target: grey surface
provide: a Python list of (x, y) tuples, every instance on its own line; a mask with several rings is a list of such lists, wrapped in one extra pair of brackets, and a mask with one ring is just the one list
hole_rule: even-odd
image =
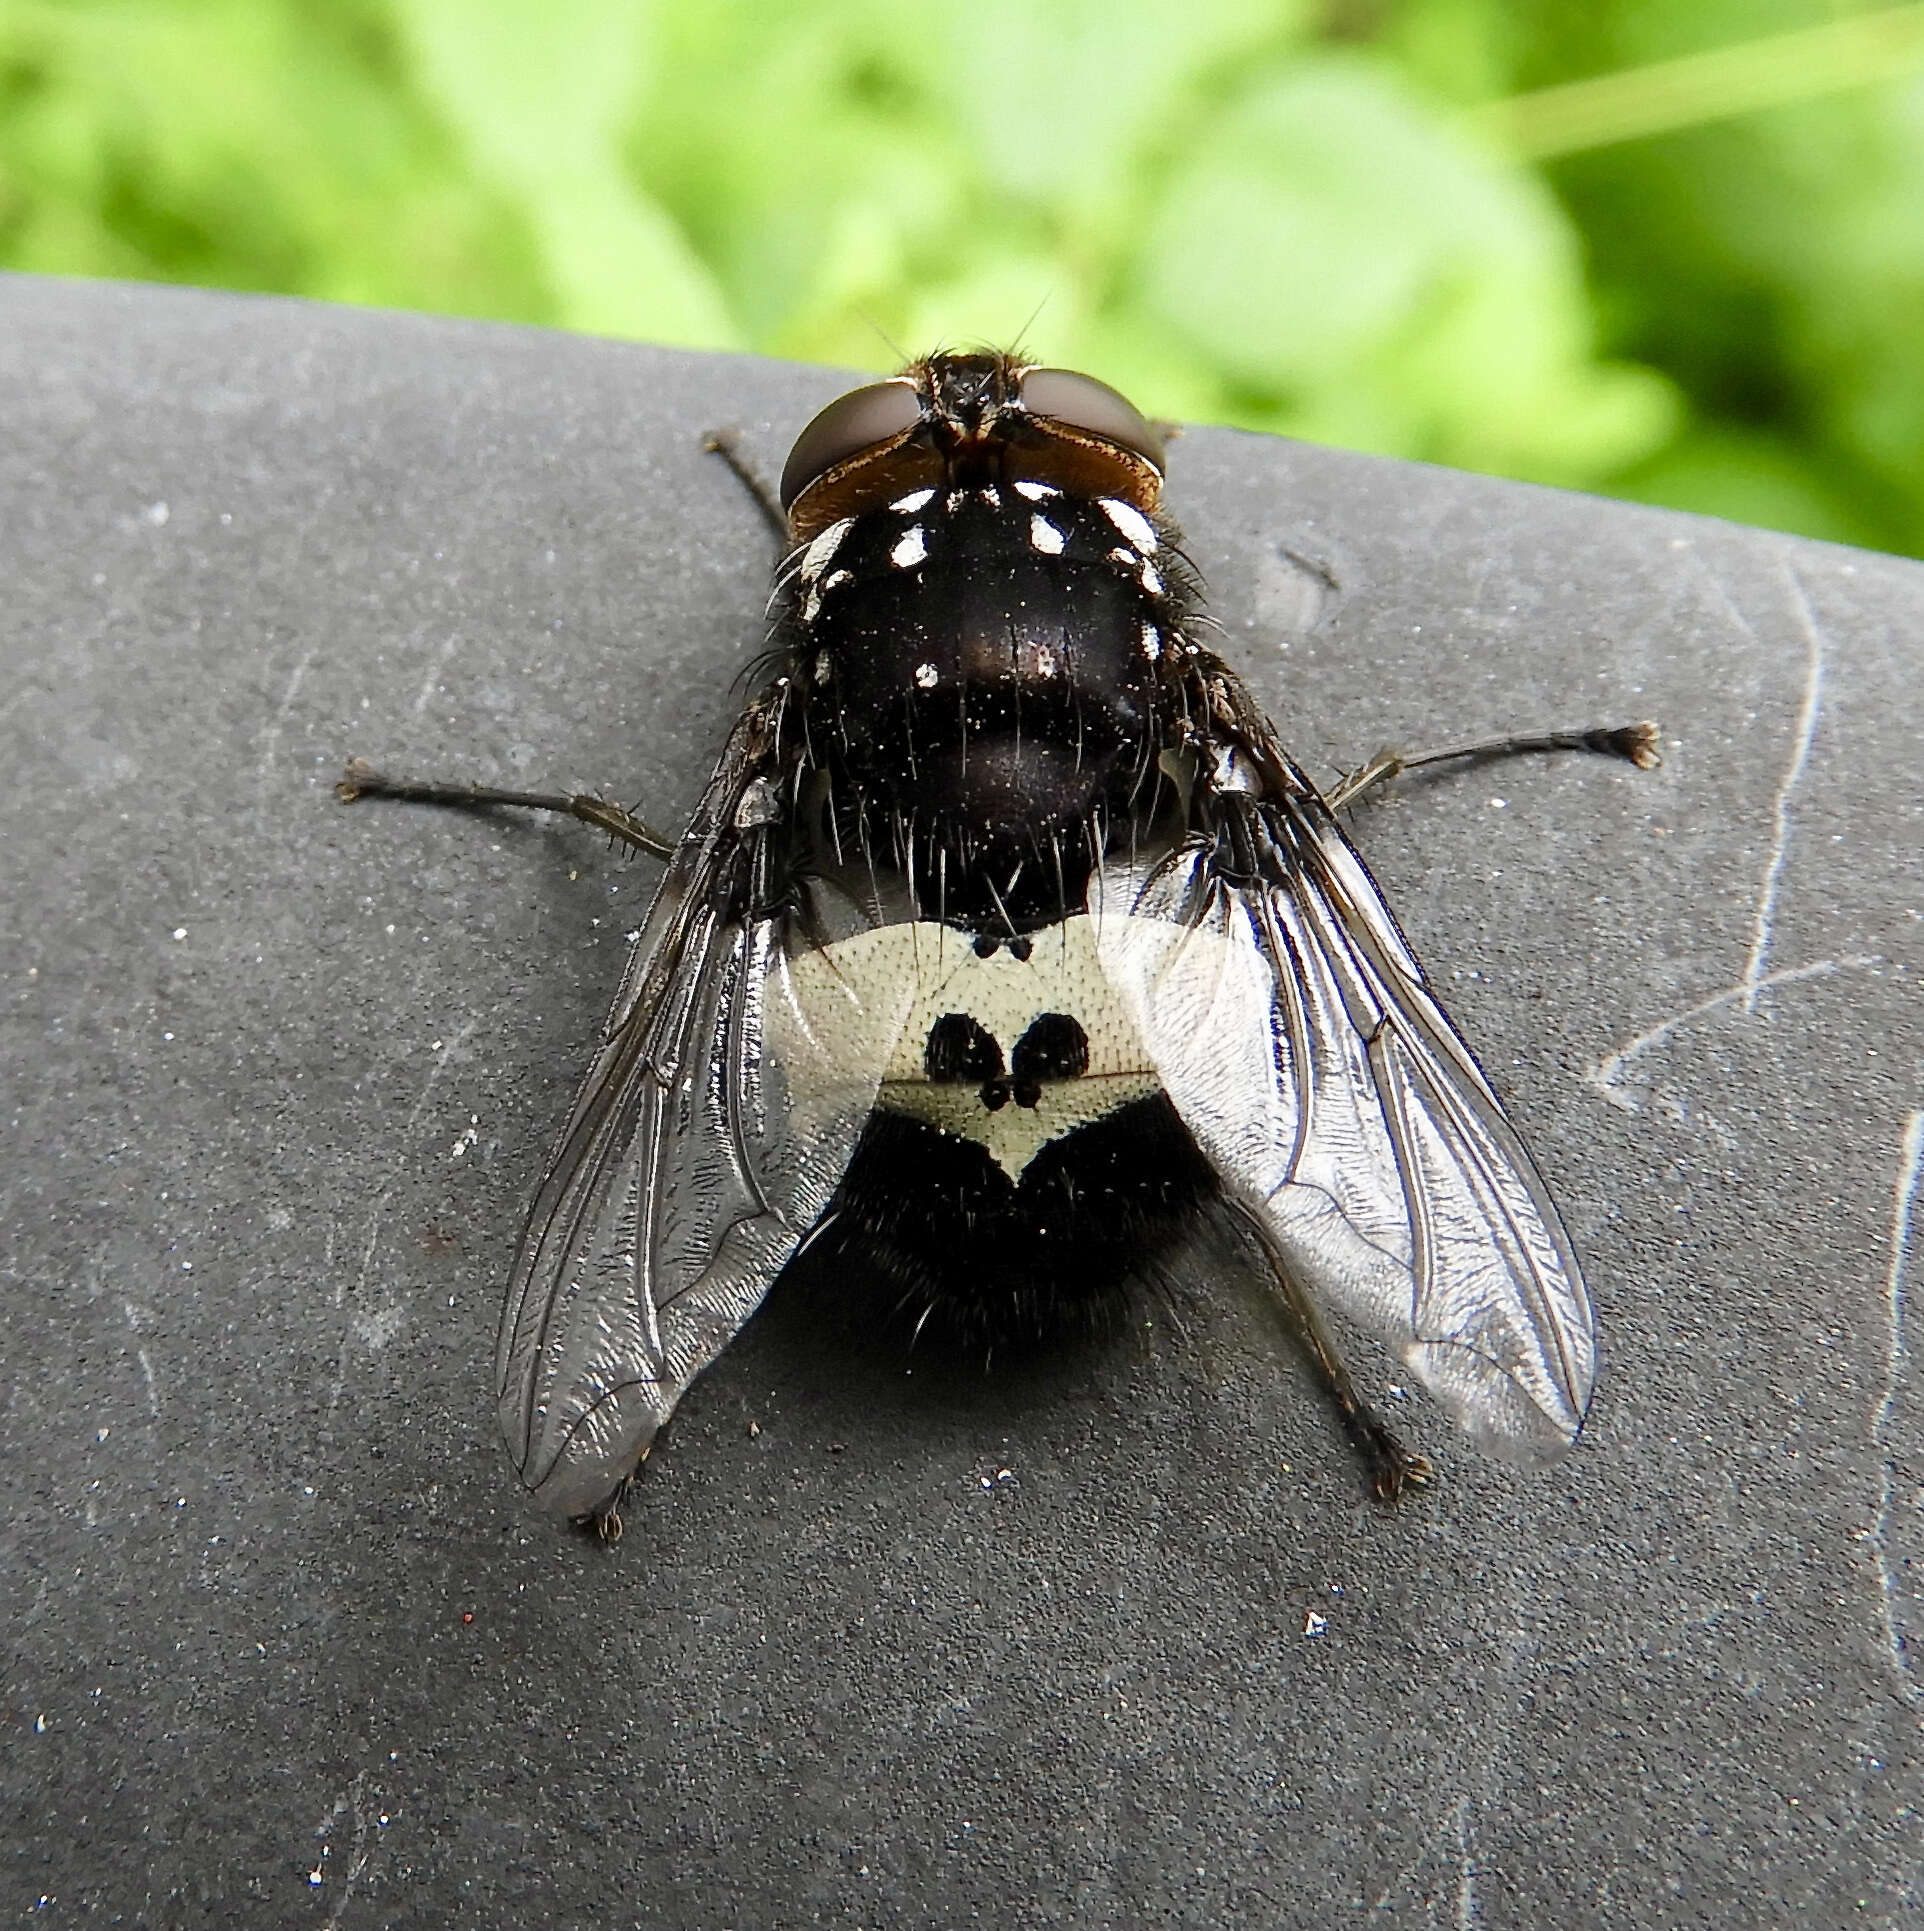
[(1527, 1478), (1475, 1461), (1429, 1413), (1405, 1417), (1444, 1476), (1398, 1517), (1373, 1511), (1322, 1404), (1244, 1284), (1198, 1259), (1189, 1321), (1024, 1377), (940, 1388), (851, 1357), (772, 1309), (688, 1398), (611, 1552), (555, 1529), (522, 1502), (494, 1440), (486, 1387), (496, 1300), (525, 1202), (651, 878), (575, 828), (331, 802), (348, 753), (430, 773), (610, 787), (670, 821), (691, 802), (761, 628), (765, 536), (696, 433), (732, 420), (771, 468), (834, 375), (521, 332), (183, 292), (0, 281), (0, 750), (6, 759), (4, 1349), (0, 1916), (125, 1924), (802, 1926), (1891, 1924), (1917, 1921), (1919, 1422), (1897, 1244), (1919, 1156), (1920, 567), (1689, 519), (1222, 432), (1177, 444), (1171, 490), (1238, 661), (1314, 770), (1398, 741), (1652, 714), (1667, 726), (1660, 774), (1574, 758), (1413, 785), (1357, 815), (1357, 837), (1544, 1164), (1587, 1259), (1604, 1326), (1604, 1374), (1589, 1436), (1563, 1465)]

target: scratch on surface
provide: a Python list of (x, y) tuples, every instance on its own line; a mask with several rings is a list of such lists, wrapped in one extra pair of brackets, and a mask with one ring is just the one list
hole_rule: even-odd
[(419, 1097), (407, 1117), (403, 1131), (410, 1131), (416, 1126), (432, 1095), (444, 1069), (477, 1028), (481, 1015), (476, 1015), (455, 1030), (433, 1055), (431, 1067)]
[[(327, 1407), (327, 1419), (331, 1422), (343, 1393), (347, 1369), (347, 1353), (356, 1329), (351, 1321), (343, 1321), (336, 1362)], [(377, 1241), (382, 1215), (390, 1195), (384, 1191), (370, 1211), (366, 1240), (353, 1291), (358, 1296), (366, 1283)], [(336, 1282), (334, 1304), (337, 1310), (344, 1307), (348, 1292), (347, 1282), (342, 1278)]]
[(1911, 1668), (1899, 1615), (1890, 1544), (1895, 1472), (1890, 1436), (1903, 1383), (1908, 1379), (1907, 1274), (1914, 1209), (1924, 1162), (1924, 1109), (1910, 1113), (1901, 1147), (1898, 1173), (1894, 1184), (1890, 1263), (1887, 1278), (1887, 1357), (1883, 1392), (1872, 1417), (1871, 1438), (1880, 1460), (1880, 1491), (1875, 1521), (1869, 1538), (1876, 1561), (1883, 1640), (1903, 1694), (1914, 1705), (1924, 1703), (1924, 1695)]
[(144, 1378), (147, 1401), (151, 1419), (158, 1420), (160, 1414), (156, 1381), (151, 1360), (146, 1349), (142, 1347), (135, 1350)]
[(1784, 572), (1807, 650), (1805, 685), (1791, 758), (1774, 798), (1772, 843), (1753, 918), (1752, 941), (1742, 981), (1744, 1010), (1753, 1013), (1765, 977), (1778, 891), (1789, 845), (1792, 799), (1807, 764), (1821, 710), (1825, 675), (1823, 638), (1796, 570), (1786, 563)]
[(1472, 1824), (1471, 1801), (1467, 1795), (1459, 1799), (1454, 1814), (1458, 1866), (1457, 1923), (1460, 1931), (1471, 1931), (1479, 1916), (1476, 1892), (1476, 1868)]
[[(1370, 1915), (1379, 1916), (1390, 1910), (1425, 1866), (1433, 1867), (1440, 1851), (1454, 1871), (1454, 1922), (1458, 1931), (1468, 1931), (1480, 1921), (1476, 1884), (1479, 1868), (1476, 1857), (1473, 1799), (1466, 1793), (1437, 1823), (1435, 1836), (1427, 1840), (1418, 1858), (1370, 1903)], [(1439, 1907), (1446, 1907), (1446, 1894), (1433, 1889), (1423, 1899), (1426, 1921), (1433, 1926), (1437, 1923)]]
[[(160, 1417), (157, 1383), (152, 1360), (146, 1348), (137, 1344), (134, 1352), (143, 1376), (146, 1401), (151, 1420), (158, 1421)], [(123, 1313), (129, 1329), (138, 1334), (147, 1312), (131, 1301), (123, 1301)]]
[[(257, 773), (261, 794), (261, 805), (264, 809), (267, 778), (287, 722), (291, 714), (305, 676), (318, 647), (311, 645), (295, 663), (279, 706), (261, 732)], [(261, 812), (257, 807), (257, 824)]]
[(327, 1841), (342, 1818), (352, 1818), (353, 1836), (346, 1863), (337, 1880), (338, 1887), (325, 1923), (325, 1931), (337, 1931), (356, 1884), (369, 1862), (368, 1826), (364, 1803), (365, 1772), (357, 1775), (313, 1833), (322, 1845), (315, 1864), (307, 1873), (310, 1886), (318, 1888), (328, 1880), (327, 1860), (332, 1849)]
[(442, 673), (458, 648), (459, 639), (451, 634), (442, 643), (425, 673), (421, 687), (412, 707), (412, 715), (418, 717), (424, 714), (436, 690)]
[(1882, 963), (1881, 955), (1851, 955), (1843, 958), (1820, 960), (1809, 965), (1766, 973), (1753, 981), (1749, 979), (1722, 990), (1679, 1013), (1667, 1017), (1586, 1069), (1582, 1076), (1611, 1102), (1627, 1111), (1638, 1111), (1637, 1101), (1623, 1089), (1623, 1074), (1628, 1063), (1693, 1021), (1723, 1007), (1741, 1003), (1746, 1012), (1753, 1011), (1760, 993), (1775, 987), (1833, 975), (1846, 970), (1867, 969)]

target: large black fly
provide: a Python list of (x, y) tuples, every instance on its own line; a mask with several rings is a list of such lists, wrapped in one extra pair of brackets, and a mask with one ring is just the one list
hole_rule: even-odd
[[(1592, 1388), (1593, 1320), (1574, 1252), (1542, 1181), (1333, 812), (1412, 760), (1381, 759), (1326, 797), (1292, 761), (1239, 678), (1204, 642), (1199, 588), (1162, 503), (1163, 443), (1129, 402), (1092, 378), (994, 353), (938, 354), (836, 401), (802, 432), (782, 478), (769, 676), (737, 721), (686, 831), (672, 844), (602, 800), (389, 779), (355, 763), (339, 794), (567, 811), (669, 861), (599, 1045), (530, 1211), (501, 1320), (494, 1385), (519, 1477), (544, 1504), (612, 1528), (621, 1491), (686, 1388), (736, 1334), (800, 1247), (824, 1243), (882, 1282), (909, 1326), (980, 1344), (1085, 1325), (1113, 1287), (1219, 1200), (1262, 1261), (1386, 1501), (1429, 1473), (1357, 1392), (1324, 1316), (1331, 1310), (1383, 1339), (1473, 1438), (1528, 1457), (1574, 1440)], [(1438, 756), (1583, 747), (1655, 764), (1653, 727), (1504, 740)]]

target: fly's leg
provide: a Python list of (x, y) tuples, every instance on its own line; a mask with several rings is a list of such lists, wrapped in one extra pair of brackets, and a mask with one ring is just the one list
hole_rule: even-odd
[(589, 794), (544, 794), (465, 784), (455, 784), (389, 777), (355, 758), (334, 790), (339, 801), (349, 804), (363, 797), (379, 797), (465, 809), (510, 806), (567, 815), (605, 832), (618, 841), (656, 857), (669, 858), (674, 847), (631, 812)]
[(1407, 1488), (1426, 1485), (1434, 1472), (1427, 1458), (1409, 1449), (1359, 1391), (1311, 1298), (1299, 1286), (1263, 1237), (1259, 1223), (1245, 1220), (1267, 1258), (1281, 1306), (1298, 1339), (1322, 1379), (1347, 1434), (1364, 1463), (1374, 1498), (1385, 1505), (1396, 1505)]
[(1414, 755), (1383, 750), (1358, 770), (1343, 777), (1325, 797), (1330, 808), (1336, 811), (1352, 804), (1369, 791), (1413, 769), (1455, 760), (1489, 761), (1510, 756), (1577, 750), (1584, 750), (1622, 758), (1645, 771), (1660, 765), (1658, 725), (1646, 720), (1625, 726), (1517, 735)]
[(739, 433), (731, 429), (710, 431), (704, 436), (702, 445), (705, 450), (719, 456), (753, 499), (775, 537), (778, 547), (786, 549), (790, 541), (790, 531), (787, 517), (776, 494), (741, 451)]
[(573, 1518), (574, 1526), (592, 1536), (603, 1545), (611, 1547), (622, 1539), (624, 1525), (621, 1511), (638, 1477), (626, 1477), (603, 1505), (587, 1514)]
[[(619, 842), (658, 858), (670, 858), (675, 847), (634, 813), (589, 794), (545, 794), (476, 785), (399, 778), (378, 772), (360, 759), (351, 760), (334, 792), (343, 804), (365, 797), (379, 797), (466, 810), (506, 806), (567, 815), (603, 831)], [(752, 498), (782, 547), (790, 541), (787, 519), (774, 492), (740, 450), (738, 433), (732, 430), (716, 430), (703, 437), (704, 449), (721, 457)]]

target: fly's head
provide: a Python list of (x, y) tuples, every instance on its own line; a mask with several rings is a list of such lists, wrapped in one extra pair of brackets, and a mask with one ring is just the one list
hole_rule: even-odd
[(1085, 499), (1120, 499), (1148, 517), (1159, 514), (1165, 457), (1162, 438), (1126, 398), (1105, 384), (1073, 371), (1037, 366), (1000, 351), (932, 354), (882, 382), (854, 390), (820, 412), (796, 440), (783, 473), (780, 496), (796, 542), (806, 543), (837, 523), (923, 489), (992, 488), (1027, 482)]

